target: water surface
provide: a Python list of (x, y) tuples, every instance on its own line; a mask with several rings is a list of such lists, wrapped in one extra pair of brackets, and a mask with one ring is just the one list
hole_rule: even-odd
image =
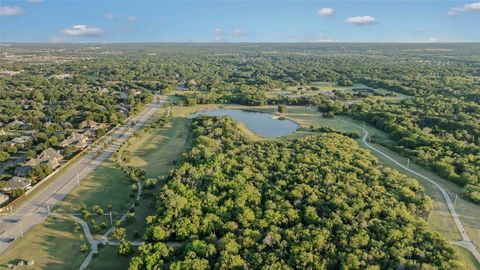
[(296, 123), (290, 120), (286, 119), (280, 119), (271, 114), (233, 109), (213, 109), (215, 110), (210, 110), (202, 111), (191, 115), (187, 118), (194, 118), (201, 114), (213, 116), (229, 116), (238, 121), (243, 123), (248, 129), (257, 134), (263, 136), (269, 137), (273, 137), (285, 135), (296, 131), (298, 127)]

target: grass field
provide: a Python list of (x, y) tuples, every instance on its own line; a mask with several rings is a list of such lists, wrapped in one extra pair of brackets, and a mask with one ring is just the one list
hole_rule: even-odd
[(465, 249), (464, 248), (455, 246), (454, 248), (459, 256), (465, 263), (465, 270), (476, 270), (480, 269), (480, 264), (473, 256), (470, 252)]
[[(81, 230), (75, 231), (75, 222), (69, 219), (50, 216), (42, 223), (35, 226), (25, 234), (23, 239), (15, 242), (0, 258), (0, 269), (7, 269), (7, 263), (16, 263), (20, 260), (34, 260), (34, 266), (27, 266), (19, 267), (16, 269), (48, 269), (57, 270), (78, 268), (81, 264), (86, 253), (80, 252), (80, 246), (87, 243)], [(68, 262), (69, 267), (65, 267), (65, 262)]]
[(109, 269), (122, 270), (128, 268), (128, 264), (129, 258), (125, 256), (121, 256), (117, 254), (118, 246), (106, 246), (99, 249), (98, 255), (94, 256), (88, 268), (90, 270), (100, 270)]

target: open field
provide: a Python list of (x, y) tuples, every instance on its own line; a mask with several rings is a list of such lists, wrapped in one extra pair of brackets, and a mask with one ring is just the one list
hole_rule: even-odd
[(90, 270), (98, 270), (111, 269), (120, 270), (127, 269), (129, 257), (117, 255), (118, 246), (106, 246), (99, 249), (98, 255), (94, 256), (88, 268)]
[[(282, 90), (278, 89), (265, 93), (270, 97), (281, 95), (284, 96), (312, 96), (320, 94), (327, 92), (332, 92), (333, 90), (337, 90), (344, 93), (353, 95), (355, 92), (352, 90), (355, 88), (371, 88), (368, 86), (360, 83), (356, 83), (352, 86), (339, 86), (334, 82), (310, 82), (312, 83), (301, 86), (289, 86)], [(383, 95), (391, 93), (395, 93), (395, 96), (384, 96), (386, 97), (370, 95), (370, 98), (382, 99), (395, 100), (401, 100), (407, 97), (405, 95), (380, 88), (372, 88), (378, 93)], [(319, 88), (317, 90), (310, 89), (313, 87)], [(362, 100), (358, 98), (354, 100)]]
[(476, 270), (480, 269), (480, 263), (475, 259), (471, 253), (463, 248), (455, 246), (454, 247), (455, 249), (460, 258), (465, 262), (465, 270)]
[(24, 238), (14, 243), (0, 258), (0, 269), (7, 269), (7, 263), (15, 263), (19, 260), (34, 260), (34, 266), (27, 266), (19, 267), (16, 269), (50, 269), (57, 270), (65, 269), (65, 262), (67, 262), (72, 269), (80, 266), (85, 254), (80, 251), (80, 246), (87, 243), (81, 230), (75, 230), (75, 222), (69, 219), (51, 216), (42, 223), (36, 225), (29, 231), (25, 233)]

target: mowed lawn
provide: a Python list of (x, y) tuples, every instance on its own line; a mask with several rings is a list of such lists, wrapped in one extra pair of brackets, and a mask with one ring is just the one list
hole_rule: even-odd
[[(78, 269), (87, 253), (80, 252), (80, 246), (87, 243), (81, 230), (75, 231), (75, 222), (69, 218), (51, 216), (42, 223), (33, 227), (24, 235), (23, 239), (18, 239), (0, 258), (0, 269), (9, 269), (6, 264), (11, 263), (16, 264), (20, 259), (25, 261), (34, 260), (34, 266), (29, 266), (17, 267), (17, 269), (50, 269), (54, 270), (73, 269)], [(68, 266), (65, 265), (68, 261)]]
[[(189, 120), (181, 117), (175, 117), (165, 128), (159, 129), (149, 134), (145, 134), (134, 141), (128, 149), (132, 154), (131, 162), (128, 165), (144, 169), (146, 173), (147, 178), (156, 178), (167, 175), (169, 171), (177, 167), (181, 164), (182, 155), (190, 144), (190, 127)], [(128, 239), (137, 240), (141, 240), (133, 238), (133, 234), (137, 232), (142, 235), (146, 228), (146, 223), (145, 218), (155, 212), (154, 206), (154, 198), (163, 183), (159, 180), (154, 190), (145, 189), (137, 207), (135, 213), (135, 220), (126, 226)]]
[(128, 165), (131, 166), (144, 169), (146, 173), (146, 178), (155, 178), (165, 174), (177, 166), (173, 161), (180, 161), (179, 158), (183, 152), (188, 139), (189, 129), (189, 120), (181, 117), (175, 117), (172, 121), (172, 123), (163, 128), (142, 136), (133, 140), (131, 146), (127, 148), (132, 155), (131, 160)]

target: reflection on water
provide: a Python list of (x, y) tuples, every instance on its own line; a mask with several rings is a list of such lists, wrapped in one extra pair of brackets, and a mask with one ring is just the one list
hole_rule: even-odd
[(215, 109), (213, 110), (209, 110), (190, 115), (188, 118), (194, 118), (199, 115), (204, 114), (212, 116), (225, 116), (227, 115), (238, 121), (239, 121), (245, 124), (247, 128), (258, 135), (272, 137), (285, 135), (295, 131), (298, 127), (298, 125), (292, 121), (274, 116), (274, 115), (266, 113), (255, 112), (239, 110), (229, 109)]

